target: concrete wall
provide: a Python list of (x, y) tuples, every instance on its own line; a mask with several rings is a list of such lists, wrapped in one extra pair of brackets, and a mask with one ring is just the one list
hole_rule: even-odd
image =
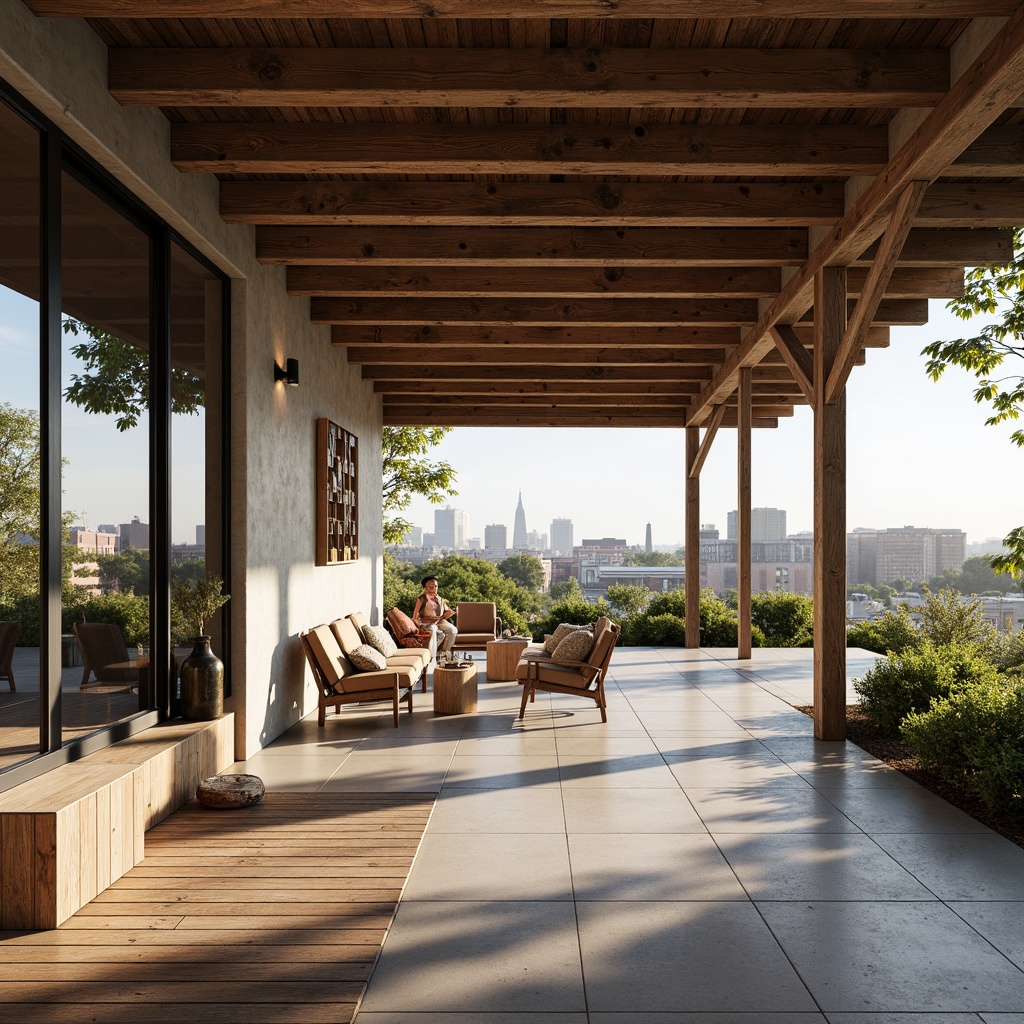
[[(232, 626), (232, 696), (226, 707), (236, 715), (236, 757), (247, 757), (316, 706), (316, 694), (297, 639), (297, 631), (360, 608), (379, 621), (381, 592), (380, 402), (338, 350), (331, 347), (328, 328), (310, 325), (307, 300), (286, 295), (284, 268), (259, 266), (254, 257), (254, 233), (251, 227), (225, 224), (218, 215), (218, 183), (213, 176), (178, 173), (169, 162), (169, 124), (159, 111), (120, 107), (107, 92), (106, 48), (83, 21), (37, 18), (17, 0), (5, 0), (0, 6), (0, 76), (233, 279), (232, 392), (232, 564), (230, 613)], [(316, 418), (328, 416), (359, 436), (360, 449), (361, 550), (358, 564), (314, 567), (314, 447)], [(300, 359), (302, 385), (296, 390), (273, 382), (273, 363), (286, 357)]]

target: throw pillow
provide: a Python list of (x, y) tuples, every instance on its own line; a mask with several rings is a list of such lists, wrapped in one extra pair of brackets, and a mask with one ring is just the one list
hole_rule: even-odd
[(582, 628), (574, 624), (566, 623), (561, 623), (556, 628), (554, 632), (545, 638), (544, 645), (544, 651), (550, 655), (553, 655), (559, 644), (570, 633), (578, 630)]
[(354, 666), (361, 671), (370, 671), (384, 669), (388, 666), (385, 657), (377, 650), (367, 644), (361, 644), (348, 653), (348, 657)]
[(400, 638), (398, 642), (401, 647), (406, 648), (424, 648), (429, 645), (425, 645), (420, 635), (414, 634), (409, 636)]
[(593, 635), (586, 629), (577, 629), (567, 634), (552, 654), (553, 661), (563, 662), (583, 662), (589, 654), (594, 642)]
[(417, 628), (413, 620), (405, 613), (396, 607), (391, 610), (388, 615), (388, 620), (391, 625), (396, 637), (401, 638), (417, 633)]
[(387, 659), (397, 653), (397, 645), (384, 626), (363, 626), (363, 638), (367, 644), (377, 650)]

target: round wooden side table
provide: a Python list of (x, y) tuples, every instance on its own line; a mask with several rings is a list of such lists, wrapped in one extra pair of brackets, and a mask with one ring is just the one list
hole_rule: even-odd
[(433, 710), (435, 715), (451, 715), (468, 713), (477, 711), (477, 666), (474, 664), (467, 667), (451, 667), (435, 666), (433, 673)]
[(488, 681), (511, 681), (516, 679), (516, 669), (519, 659), (529, 644), (529, 640), (525, 638), (510, 638), (490, 641), (486, 644), (486, 677)]

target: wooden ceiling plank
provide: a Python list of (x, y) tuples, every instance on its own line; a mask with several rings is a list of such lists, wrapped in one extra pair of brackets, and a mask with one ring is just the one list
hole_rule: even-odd
[[(641, 182), (406, 181), (231, 181), (221, 182), (220, 215), (229, 222), (262, 224), (423, 225), (473, 225), (481, 221), (508, 226), (597, 226), (612, 223), (618, 226), (830, 226), (844, 212), (843, 187), (839, 182), (795, 182), (692, 183), (681, 189), (678, 185)], [(938, 206), (935, 216), (962, 214), (954, 193)], [(977, 195), (965, 191), (965, 198), (977, 203)]]
[(793, 374), (793, 378), (813, 409), (814, 404), (813, 381), (813, 359), (790, 325), (777, 324), (771, 330), (771, 335), (779, 353)]
[(1020, 7), (951, 87), (946, 97), (926, 117), (895, 154), (883, 173), (877, 176), (784, 287), (734, 353), (716, 373), (711, 384), (691, 405), (688, 422), (699, 422), (713, 405), (734, 386), (739, 367), (755, 364), (773, 344), (767, 332), (782, 320), (795, 320), (811, 305), (815, 273), (827, 264), (846, 265), (883, 231), (886, 210), (912, 181), (933, 179), (952, 165), (1018, 97), (1024, 74), (1024, 7)]
[(787, 176), (874, 174), (882, 170), (888, 157), (888, 133), (883, 125), (640, 125), (440, 124), (386, 124), (292, 123), (264, 124), (244, 123), (183, 123), (171, 125), (171, 159), (180, 171), (221, 173), (488, 174), (750, 175)]
[[(207, 19), (211, 18), (270, 19), (342, 18), (435, 20), (444, 19), (592, 19), (599, 20), (663, 18), (721, 19), (723, 12), (720, 0), (618, 0), (613, 4), (603, 0), (430, 0), (429, 4), (421, 0), (26, 0), (26, 4), (36, 15), (52, 17)], [(970, 18), (991, 15), (1010, 15), (1016, 8), (1016, 0), (845, 0), (840, 9), (833, 0), (773, 0), (768, 10), (763, 0), (731, 0), (727, 11), (731, 18), (819, 19), (905, 19)]]
[[(462, 381), (541, 381), (574, 381), (595, 386), (607, 382), (642, 381), (706, 381), (710, 379), (710, 370), (704, 367), (671, 365), (619, 366), (558, 366), (546, 365), (502, 366), (487, 365), (459, 365), (458, 372)], [(364, 380), (443, 380), (452, 377), (452, 366), (428, 365), (362, 364), (362, 376)]]
[(914, 216), (929, 183), (917, 180), (907, 186), (898, 199), (887, 228), (880, 242), (878, 255), (871, 267), (866, 285), (852, 313), (848, 314), (847, 325), (824, 390), (825, 400), (828, 404), (834, 404), (842, 393), (853, 367), (856, 356), (863, 348), (863, 340), (882, 303), (884, 291), (910, 229)]
[[(372, 386), (375, 393), (393, 395), (448, 395), (462, 398), (505, 397), (529, 397), (544, 400), (554, 397), (587, 396), (611, 399), (637, 400), (644, 397), (675, 396), (689, 396), (697, 393), (701, 386), (696, 382), (642, 380), (619, 382), (604, 382), (599, 385), (578, 381), (467, 381), (449, 378), (440, 380), (376, 380)], [(769, 389), (775, 386), (771, 381), (763, 385)]]
[(935, 49), (745, 48), (650, 49), (418, 48), (165, 48), (112, 48), (108, 63), (108, 90), (123, 105), (182, 107), (430, 107), (678, 108), (909, 107), (935, 105), (949, 89), (949, 51)]

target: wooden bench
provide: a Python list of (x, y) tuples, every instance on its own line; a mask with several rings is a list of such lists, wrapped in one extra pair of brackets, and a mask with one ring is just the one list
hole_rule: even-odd
[(143, 859), (145, 831), (193, 798), (199, 781), (228, 768), (234, 761), (233, 714), (212, 721), (190, 722), (174, 719), (0, 794), (0, 929), (54, 929)]

